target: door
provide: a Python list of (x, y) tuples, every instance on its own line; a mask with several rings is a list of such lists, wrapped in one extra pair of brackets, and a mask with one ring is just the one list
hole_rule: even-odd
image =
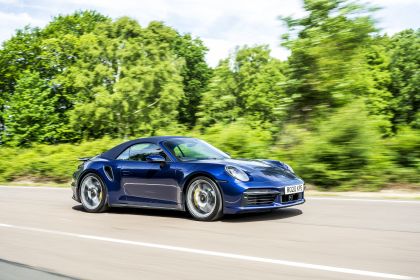
[[(176, 179), (176, 170), (171, 168), (171, 163), (168, 157), (158, 145), (151, 143), (140, 143), (130, 147), (117, 158), (117, 169), (119, 170), (121, 178), (121, 186), (126, 196), (126, 201), (131, 204), (148, 207), (179, 208), (181, 205), (181, 190)], [(161, 155), (166, 159), (166, 163), (152, 162), (148, 162), (147, 157), (151, 155)]]

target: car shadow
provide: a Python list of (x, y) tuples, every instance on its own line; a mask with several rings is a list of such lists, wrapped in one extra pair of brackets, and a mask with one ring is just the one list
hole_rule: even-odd
[[(156, 209), (146, 208), (126, 207), (112, 207), (105, 212), (108, 213), (114, 214), (131, 215), (141, 215), (148, 216), (165, 217), (172, 218), (193, 219), (186, 212), (166, 209)], [(80, 205), (76, 205), (71, 208), (74, 210), (84, 212), (88, 212)]]
[[(291, 218), (303, 214), (302, 210), (295, 208), (286, 208), (284, 209), (279, 209), (266, 212), (246, 213), (225, 215), (219, 220), (220, 222), (237, 223), (253, 222), (275, 220), (279, 220)], [(162, 217), (195, 220), (186, 212), (173, 210), (159, 209), (138, 208), (122, 207), (114, 207), (109, 209), (108, 209), (107, 213), (127, 215), (140, 215)], [(75, 205), (71, 209), (78, 211), (86, 212), (81, 205)]]
[(288, 208), (284, 209), (278, 209), (267, 212), (245, 213), (231, 215), (225, 215), (221, 220), (221, 222), (235, 223), (256, 222), (260, 221), (279, 220), (291, 218), (303, 214), (302, 210), (294, 208)]

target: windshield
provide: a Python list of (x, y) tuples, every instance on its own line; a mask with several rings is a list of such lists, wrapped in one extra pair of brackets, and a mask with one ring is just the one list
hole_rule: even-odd
[(198, 139), (192, 138), (176, 138), (164, 142), (164, 145), (178, 160), (183, 161), (201, 160), (216, 159), (225, 159), (230, 157), (227, 154), (212, 146), (204, 141)]

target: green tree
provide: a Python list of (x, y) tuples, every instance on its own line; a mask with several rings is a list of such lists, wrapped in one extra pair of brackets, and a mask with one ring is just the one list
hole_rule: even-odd
[[(3, 111), (18, 93), (15, 89), (16, 82), (26, 70), (38, 73), (40, 78), (54, 89), (53, 94), (57, 95), (57, 104), (51, 104), (59, 114), (63, 129), (56, 131), (55, 141), (75, 141), (82, 137), (95, 138), (108, 134), (126, 137), (143, 133), (150, 133), (171, 124), (177, 125), (178, 121), (191, 127), (195, 122), (195, 110), (211, 72), (204, 60), (206, 49), (199, 39), (192, 39), (190, 35), (183, 35), (160, 22), (151, 22), (148, 27), (142, 28), (135, 20), (125, 17), (112, 21), (94, 11), (80, 11), (70, 15), (56, 17), (43, 29), (32, 29), (28, 27), (20, 31), (10, 40), (5, 43), (0, 53), (0, 135), (3, 128)], [(8, 141), (12, 138), (8, 137), (4, 141)], [(10, 136), (11, 131), (6, 132)]]
[[(80, 88), (88, 88), (92, 93), (90, 100), (83, 100), (75, 105), (75, 109), (71, 113), (71, 125), (79, 135), (89, 138), (101, 137), (105, 134), (122, 137), (146, 134), (151, 134), (159, 128), (167, 126), (177, 120), (177, 109), (179, 102), (183, 95), (180, 71), (183, 61), (177, 59), (171, 50), (170, 44), (177, 35), (174, 30), (157, 22), (153, 22), (146, 28), (141, 28), (136, 21), (127, 18), (122, 18), (104, 28), (112, 32), (101, 37), (95, 36), (86, 39), (90, 47), (85, 48), (87, 61), (79, 61), (88, 65), (80, 67), (76, 66), (75, 70), (92, 66), (91, 74), (87, 76), (83, 75), (79, 78), (81, 82)], [(75, 77), (80, 77), (78, 73), (74, 72)], [(99, 62), (91, 64), (92, 60)]]
[(395, 126), (408, 124), (413, 127), (420, 128), (420, 115), (419, 111), (420, 105), (420, 55), (419, 51), (420, 47), (420, 28), (415, 31), (410, 29), (398, 33), (391, 37), (390, 51), (391, 59), (389, 68), (390, 68), (392, 80), (390, 90), (392, 93), (392, 110), (394, 114), (392, 122)]
[[(2, 118), (6, 118), (3, 112), (8, 106), (8, 102), (12, 102), (18, 93), (15, 89), (18, 80), (28, 71), (38, 74), (40, 79), (44, 80), (45, 84), (50, 84), (54, 90), (52, 94), (57, 95), (57, 104), (50, 104), (59, 111), (61, 122), (65, 127), (68, 123), (67, 111), (72, 110), (74, 97), (77, 93), (70, 87), (66, 87), (62, 85), (62, 77), (80, 56), (75, 47), (80, 36), (90, 32), (101, 22), (108, 21), (109, 19), (93, 11), (81, 11), (67, 16), (58, 16), (49, 24), (43, 29), (26, 27), (17, 31), (16, 35), (4, 43), (0, 53), (0, 137), (5, 134), (9, 135), (7, 138), (3, 137), (3, 141), (10, 139), (10, 131), (2, 134)], [(70, 136), (67, 130), (62, 129), (56, 131), (56, 136), (49, 135), (49, 139), (64, 141)], [(61, 135), (65, 130), (65, 134)]]
[(366, 84), (366, 99), (367, 109), (369, 113), (376, 116), (382, 120), (381, 127), (383, 135), (391, 135), (393, 114), (391, 106), (393, 97), (389, 89), (391, 82), (391, 73), (389, 69), (390, 63), (390, 56), (387, 49), (389, 44), (389, 38), (385, 35), (372, 38), (371, 44), (364, 49), (366, 69), (364, 71), (364, 80)]
[(183, 84), (184, 98), (181, 99), (178, 110), (179, 112), (178, 118), (180, 123), (187, 125), (189, 127), (193, 127), (196, 122), (196, 116), (203, 92), (206, 88), (212, 72), (205, 60), (205, 55), (208, 49), (204, 45), (202, 41), (198, 38), (192, 38), (190, 34), (179, 35), (173, 44), (175, 53), (178, 57), (183, 58), (185, 62), (181, 70), (181, 75), (183, 79)]
[(12, 38), (5, 42), (4, 42), (0, 51), (0, 144), (4, 142), (4, 111), (13, 93), (17, 81), (22, 72), (33, 67), (33, 66), (38, 64), (37, 55), (40, 51), (39, 44), (39, 29), (34, 28), (26, 27), (16, 32), (16, 33)]
[(267, 46), (259, 46), (250, 48), (246, 46), (237, 50), (229, 59), (223, 60), (215, 70), (208, 86), (208, 90), (204, 93), (197, 116), (199, 117), (199, 124), (203, 126), (211, 125), (218, 122), (227, 123), (231, 122), (239, 118), (247, 118), (250, 122), (269, 123), (274, 123), (279, 121), (284, 114), (283, 106), (286, 102), (283, 87), (285, 80), (283, 73), (284, 64), (280, 61), (270, 56), (270, 51)]
[(160, 22), (151, 22), (146, 30), (154, 31), (150, 38), (163, 44), (168, 47), (168, 52), (174, 54), (181, 63), (180, 74), (182, 78), (184, 96), (180, 101), (178, 108), (178, 117), (177, 121), (190, 128), (196, 123), (196, 116), (197, 108), (201, 100), (202, 94), (206, 87), (211, 74), (211, 70), (205, 61), (205, 56), (207, 49), (199, 38), (192, 38), (190, 34), (183, 35)]
[(293, 104), (290, 108), (293, 115), (318, 116), (332, 108), (346, 104), (353, 98), (365, 94), (366, 86), (363, 75), (364, 71), (364, 57), (362, 49), (366, 43), (370, 43), (370, 35), (375, 31), (374, 22), (370, 15), (371, 8), (345, 0), (304, 0), (304, 8), (308, 15), (301, 18), (285, 17), (281, 18), (290, 31), (283, 36), (283, 45), (291, 50), (291, 55), (288, 60), (289, 64), (287, 76), (287, 95), (293, 99)]
[(5, 137), (12, 145), (30, 145), (35, 142), (42, 142), (53, 143), (57, 142), (56, 136), (58, 131), (62, 129), (62, 122), (59, 111), (60, 96), (54, 93), (54, 88), (40, 78), (39, 73), (26, 71), (17, 82), (15, 89), (14, 96), (8, 104), (4, 112), (6, 133)]

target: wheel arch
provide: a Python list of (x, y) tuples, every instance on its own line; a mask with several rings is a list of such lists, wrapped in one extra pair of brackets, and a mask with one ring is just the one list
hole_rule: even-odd
[(198, 171), (193, 173), (192, 173), (186, 177), (182, 185), (182, 198), (181, 198), (183, 210), (185, 211), (186, 209), (186, 202), (185, 197), (186, 199), (186, 193), (188, 186), (191, 182), (193, 180), (198, 177), (207, 177), (213, 181), (216, 185), (219, 190), (220, 193), (222, 198), (222, 203), (224, 206), (224, 194), (222, 189), (217, 179), (211, 174), (207, 172), (203, 171)]
[(92, 173), (98, 176), (104, 185), (106, 189), (106, 202), (109, 206), (109, 200), (108, 187), (102, 175), (98, 170), (90, 168), (82, 171), (78, 178), (76, 186), (76, 192), (78, 196), (79, 200), (80, 198), (80, 189), (81, 183), (83, 180), (83, 179), (87, 174)]

